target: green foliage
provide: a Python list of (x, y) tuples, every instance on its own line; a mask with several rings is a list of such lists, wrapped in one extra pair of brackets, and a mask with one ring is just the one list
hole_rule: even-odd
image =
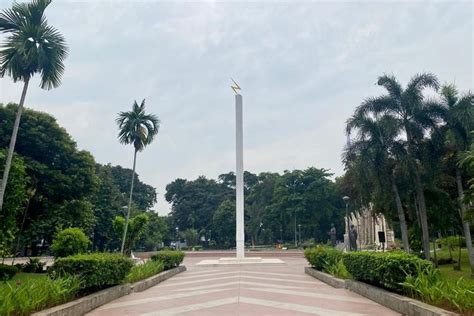
[(406, 276), (409, 275), (416, 277), (420, 267), (428, 269), (432, 266), (431, 262), (419, 258), (415, 256), (400, 252), (386, 252), (382, 253), (376, 252), (350, 252), (344, 254), (343, 261), (348, 271), (356, 280), (364, 282), (390, 290), (397, 292), (402, 292), (403, 288), (402, 284), (405, 280)]
[[(125, 253), (130, 254), (135, 244), (140, 238), (146, 230), (148, 222), (148, 216), (143, 213), (138, 215), (137, 215), (129, 220), (124, 250)], [(117, 216), (114, 221), (113, 224), (114, 229), (119, 236), (123, 232), (125, 223), (125, 219), (121, 216)]]
[(235, 232), (236, 226), (235, 203), (229, 200), (225, 200), (225, 201), (221, 203), (213, 215), (212, 221), (213, 233), (214, 238), (220, 247), (228, 248), (235, 243)]
[(0, 264), (0, 281), (4, 281), (9, 280), (18, 272), (18, 268), (15, 266), (10, 265)]
[(123, 281), (130, 271), (133, 266), (133, 261), (126, 257), (118, 254), (100, 253), (95, 253), (91, 254), (82, 254), (56, 259), (53, 265), (49, 271), (50, 276), (54, 277), (73, 276), (78, 276), (82, 281), (81, 287), (87, 289), (94, 288), (99, 288), (119, 284)]
[(405, 291), (411, 296), (433, 305), (446, 306), (461, 313), (474, 310), (474, 285), (466, 283), (461, 277), (455, 282), (448, 282), (440, 277), (439, 270), (427, 265), (421, 264), (416, 264), (416, 275), (407, 275), (405, 282), (402, 283)]
[(437, 239), (436, 242), (437, 245), (441, 245), (443, 247), (454, 249), (454, 248), (458, 248), (461, 243), (461, 247), (466, 247), (466, 242), (464, 237), (454, 236), (448, 236), (448, 237)]
[(150, 260), (145, 263), (133, 266), (129, 273), (126, 277), (125, 282), (133, 283), (147, 278), (157, 274), (164, 270), (164, 264), (159, 261)]
[(343, 255), (342, 252), (333, 248), (327, 247), (320, 245), (313, 248), (309, 248), (305, 249), (304, 253), (305, 257), (311, 265), (316, 270), (328, 272), (325, 267), (333, 267), (337, 266), (339, 262)]
[(338, 278), (345, 279), (347, 279), (351, 277), (351, 276), (344, 264), (342, 258), (340, 258), (336, 263), (332, 263), (328, 262), (324, 265), (324, 271)]
[(165, 251), (160, 251), (155, 254), (151, 256), (151, 260), (156, 261), (163, 263), (164, 269), (164, 270), (168, 270), (177, 267), (181, 264), (183, 260), (185, 255), (183, 251), (179, 251), (163, 250)]
[[(27, 197), (27, 186), (30, 179), (27, 176), (25, 163), (21, 157), (15, 154), (13, 157), (9, 177), (8, 183), (5, 194), (3, 209), (0, 213), (0, 256), (3, 257), (10, 255), (12, 243), (18, 230), (16, 219), (22, 212), (26, 203)], [(4, 164), (6, 155), (4, 150), (0, 148), (0, 175), (3, 174)]]
[(81, 229), (77, 228), (68, 228), (59, 232), (53, 242), (51, 248), (56, 258), (57, 257), (65, 257), (82, 253), (86, 252), (91, 243), (88, 237), (84, 233)]
[(37, 258), (29, 258), (28, 262), (27, 263), (23, 265), (22, 270), (23, 272), (28, 273), (43, 273), (44, 271), (44, 266), (47, 264), (42, 262)]
[(18, 281), (17, 284), (12, 285), (8, 283), (7, 286), (0, 287), (0, 295), (1, 299), (0, 310), (0, 315), (30, 315), (32, 312), (37, 311), (66, 302), (72, 299), (80, 289), (81, 283), (78, 277), (64, 278), (60, 278), (52, 279), (44, 277), (40, 278), (30, 278), (22, 282)]

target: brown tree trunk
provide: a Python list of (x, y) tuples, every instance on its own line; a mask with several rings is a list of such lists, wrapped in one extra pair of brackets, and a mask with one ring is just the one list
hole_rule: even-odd
[(399, 194), (397, 186), (392, 176), (392, 189), (394, 194), (400, 225), (401, 233), (404, 250), (408, 253), (410, 252), (408, 236), (408, 232), (405, 215)]

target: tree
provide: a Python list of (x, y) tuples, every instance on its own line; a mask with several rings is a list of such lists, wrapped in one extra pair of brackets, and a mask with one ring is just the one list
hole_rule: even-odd
[[(20, 249), (25, 249), (27, 245), (31, 245), (33, 253), (36, 254), (36, 246), (42, 240), (50, 244), (57, 230), (56, 226), (60, 225), (64, 227), (77, 226), (68, 219), (80, 223), (87, 219), (80, 217), (68, 217), (68, 210), (65, 206), (71, 201), (82, 201), (89, 200), (95, 193), (99, 183), (95, 171), (96, 164), (91, 154), (85, 151), (78, 150), (77, 145), (65, 129), (59, 126), (55, 118), (46, 113), (36, 111), (26, 108), (23, 114), (14, 154), (23, 160), (28, 178), (28, 187), (35, 189), (35, 193), (29, 200), (27, 215), (18, 213), (17, 219), (18, 227), (24, 222)], [(4, 106), (0, 103), (0, 148), (7, 147), (9, 135), (15, 120), (17, 105), (11, 104)], [(7, 204), (12, 187), (9, 182), (5, 197), (4, 211), (10, 208)], [(91, 213), (87, 212), (78, 212), (77, 214), (89, 217)], [(22, 209), (26, 204), (26, 200), (19, 205)], [(109, 218), (109, 226), (115, 215)]]
[(132, 200), (134, 181), (135, 177), (136, 161), (137, 152), (141, 151), (154, 140), (155, 137), (158, 133), (160, 122), (157, 116), (145, 113), (145, 100), (143, 100), (139, 106), (135, 100), (131, 111), (127, 112), (120, 112), (116, 121), (119, 126), (119, 134), (118, 136), (120, 143), (128, 145), (131, 144), (134, 146), (134, 155), (132, 177), (127, 213), (124, 226), (123, 236), (121, 250), (122, 254), (124, 251), (125, 241), (127, 234), (128, 225)]
[(214, 213), (212, 219), (212, 225), (213, 237), (216, 241), (217, 245), (222, 246), (220, 247), (228, 248), (235, 245), (236, 221), (235, 202), (228, 200), (222, 202)]
[(54, 28), (49, 25), (43, 13), (52, 0), (34, 0), (28, 3), (13, 3), (12, 8), (3, 10), (0, 14), (0, 33), (9, 34), (0, 51), (0, 77), (3, 78), (6, 74), (12, 78), (14, 82), (22, 81), (24, 85), (17, 111), (4, 168), (2, 180), (0, 187), (0, 212), (2, 211), (5, 192), (16, 142), (25, 99), (30, 79), (37, 73), (41, 73), (41, 88), (48, 90), (59, 86), (64, 69), (64, 60), (67, 55), (67, 49), (64, 37)]
[(398, 122), (392, 117), (387, 115), (371, 117), (365, 114), (358, 113), (350, 118), (347, 123), (347, 133), (350, 135), (353, 130), (357, 130), (357, 140), (348, 148), (348, 152), (346, 156), (346, 163), (350, 163), (351, 155), (359, 155), (362, 163), (366, 164), (367, 169), (373, 177), (374, 181), (377, 185), (379, 192), (384, 191), (386, 185), (391, 188), (399, 219), (403, 246), (406, 252), (409, 252), (409, 247), (408, 232), (405, 214), (400, 196), (395, 173), (396, 161), (402, 161), (400, 154), (405, 155), (405, 151), (402, 144), (396, 141), (399, 131)]
[(470, 264), (472, 274), (474, 275), (474, 250), (472, 246), (472, 242), (470, 228), (470, 222), (466, 212), (467, 207), (464, 201), (463, 175), (462, 168), (456, 163), (459, 158), (459, 154), (467, 150), (470, 142), (469, 132), (474, 129), (474, 95), (469, 93), (460, 97), (455, 85), (444, 85), (441, 89), (441, 95), (443, 99), (443, 103), (447, 110), (445, 119), (447, 128), (445, 136), (445, 143), (450, 153), (451, 161), (455, 160), (454, 164), (459, 210), (459, 213), (462, 223)]
[[(138, 215), (137, 215), (129, 220), (129, 228), (127, 231), (127, 235), (125, 239), (126, 241), (123, 252), (130, 255), (134, 247), (136, 242), (140, 239), (146, 230), (148, 222), (148, 216), (143, 213)], [(113, 226), (118, 235), (125, 230), (126, 221), (123, 217), (117, 216), (113, 222)]]
[(440, 117), (444, 110), (440, 105), (425, 99), (422, 91), (426, 88), (432, 88), (438, 91), (439, 85), (437, 78), (433, 74), (427, 73), (415, 75), (409, 82), (404, 90), (394, 76), (384, 75), (378, 78), (378, 85), (382, 86), (387, 90), (388, 94), (379, 97), (366, 99), (356, 110), (357, 115), (366, 115), (370, 113), (379, 114), (383, 113), (392, 116), (399, 121), (400, 132), (406, 135), (408, 159), (411, 170), (414, 176), (418, 209), (420, 217), (420, 225), (422, 229), (422, 238), (423, 252), (426, 259), (430, 259), (430, 241), (424, 185), (422, 179), (423, 172), (417, 149), (424, 139), (427, 133), (435, 127)]

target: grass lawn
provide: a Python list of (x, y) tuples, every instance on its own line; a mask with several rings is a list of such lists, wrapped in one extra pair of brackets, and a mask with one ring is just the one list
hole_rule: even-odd
[[(461, 250), (461, 271), (454, 270), (453, 267), (457, 266), (457, 263), (451, 264), (441, 265), (438, 267), (440, 270), (442, 275), (446, 280), (450, 281), (455, 282), (462, 277), (467, 284), (474, 285), (474, 278), (471, 277), (471, 272), (466, 248), (461, 249)], [(450, 257), (448, 249), (444, 249), (436, 252), (438, 258), (448, 258)], [(458, 261), (458, 248), (452, 252), (453, 259)]]
[(17, 282), (21, 282), (19, 283), (24, 284), (26, 283), (30, 280), (34, 280), (43, 278), (47, 278), (47, 275), (44, 273), (18, 273), (10, 280), (6, 282), (0, 282), (0, 292), (3, 288), (7, 288), (9, 283), (12, 287), (13, 287), (17, 286)]

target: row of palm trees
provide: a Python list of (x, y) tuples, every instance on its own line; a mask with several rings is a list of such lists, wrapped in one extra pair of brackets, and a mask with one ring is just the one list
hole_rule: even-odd
[[(68, 49), (64, 36), (56, 29), (49, 25), (44, 13), (47, 7), (51, 4), (52, 0), (33, 0), (28, 3), (13, 3), (12, 7), (0, 12), (0, 33), (8, 34), (0, 52), (0, 79), (6, 75), (10, 76), (14, 82), (23, 82), (23, 88), (13, 128), (0, 187), (0, 213), (5, 212), (3, 205), (13, 155), (29, 83), (34, 74), (40, 74), (40, 87), (47, 90), (58, 87), (61, 83), (61, 79), (65, 69), (64, 62), (68, 54)], [(160, 122), (157, 116), (145, 113), (145, 99), (139, 106), (135, 100), (131, 112), (120, 112), (116, 121), (119, 127), (119, 141), (124, 144), (134, 144), (134, 154), (132, 178), (126, 220), (123, 235), (121, 251), (123, 254), (132, 202), (137, 153), (142, 150), (153, 141), (158, 132)]]
[[(405, 177), (407, 182), (413, 184), (417, 211), (422, 233), (422, 245), (425, 258), (430, 259), (430, 237), (426, 204), (423, 160), (427, 158), (423, 148), (430, 147), (443, 146), (445, 153), (445, 159), (452, 159), (454, 166), (460, 215), (468, 249), (471, 268), (474, 274), (474, 256), (471, 239), (470, 222), (466, 214), (466, 202), (464, 198), (463, 171), (457, 161), (460, 153), (467, 150), (471, 140), (469, 132), (474, 129), (474, 95), (470, 92), (460, 96), (454, 85), (440, 85), (435, 75), (428, 73), (413, 76), (404, 89), (393, 75), (384, 75), (378, 78), (378, 85), (384, 87), (387, 93), (381, 96), (367, 99), (358, 106), (353, 115), (347, 122), (346, 132), (355, 136), (353, 142), (349, 144), (344, 156), (347, 170), (361, 168), (367, 171), (376, 190), (390, 190), (393, 202), (396, 208), (401, 231), (403, 247), (406, 251), (410, 250), (407, 224), (404, 207), (399, 192), (398, 177)], [(440, 94), (427, 98), (428, 89)]]

